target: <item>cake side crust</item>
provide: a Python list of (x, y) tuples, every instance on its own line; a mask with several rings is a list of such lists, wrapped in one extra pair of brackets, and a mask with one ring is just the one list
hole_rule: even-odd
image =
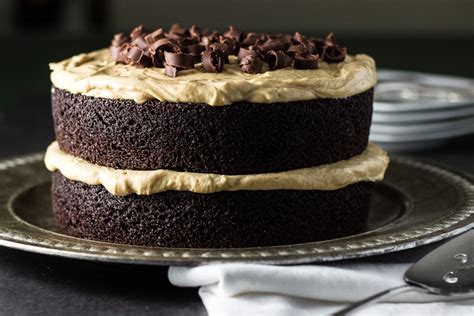
[(366, 227), (372, 183), (360, 182), (335, 191), (310, 191), (288, 190), (219, 192), (211, 194), (171, 191), (145, 196), (131, 195), (123, 197), (112, 195), (99, 185), (91, 185), (69, 180), (55, 171), (52, 176), (52, 187), (53, 209), (58, 226), (68, 234), (78, 237), (109, 242), (150, 246), (212, 248), (269, 246), (309, 242), (346, 236), (363, 231)]
[(282, 171), (316, 166), (350, 158), (363, 152), (367, 146), (372, 112), (373, 89), (350, 97), (338, 99), (323, 99), (267, 104), (239, 103), (223, 107), (212, 107), (205, 104), (173, 103), (151, 100), (141, 104), (128, 100), (119, 100), (91, 97), (72, 93), (59, 89), (52, 89), (52, 108), (56, 138), (62, 150), (96, 164), (118, 169), (152, 170), (159, 169), (226, 174), (246, 174)]

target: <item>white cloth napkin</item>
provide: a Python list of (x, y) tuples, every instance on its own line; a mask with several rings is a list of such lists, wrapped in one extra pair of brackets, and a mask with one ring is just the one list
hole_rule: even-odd
[[(356, 301), (386, 289), (404, 284), (403, 275), (411, 264), (399, 263), (392, 264), (380, 263), (368, 263), (351, 261), (320, 265), (276, 266), (234, 263), (192, 267), (171, 267), (168, 276), (173, 285), (187, 287), (199, 287), (199, 294), (210, 316), (220, 315), (327, 315), (343, 307), (348, 303)], [(401, 293), (386, 300), (363, 309), (356, 315), (474, 315), (474, 295), (460, 300), (458, 296), (449, 299), (435, 295), (430, 295), (414, 291)]]

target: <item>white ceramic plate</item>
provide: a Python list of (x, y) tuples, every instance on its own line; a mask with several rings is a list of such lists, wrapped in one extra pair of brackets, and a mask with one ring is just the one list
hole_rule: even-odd
[(450, 109), (439, 109), (427, 111), (416, 111), (388, 112), (378, 111), (378, 105), (376, 101), (374, 104), (373, 122), (382, 123), (407, 123), (424, 122), (441, 120), (458, 118), (462, 118), (470, 116), (474, 116), (474, 104), (470, 104), (463, 106)]
[(474, 79), (415, 72), (390, 70), (383, 69), (378, 71), (378, 78), (379, 82), (375, 89), (375, 93), (374, 98), (377, 103), (376, 107), (376, 111), (382, 112), (425, 111), (435, 109), (449, 109), (470, 104), (474, 104)]
[(465, 126), (452, 130), (442, 130), (435, 132), (420, 133), (408, 134), (382, 133), (373, 131), (370, 132), (370, 140), (376, 142), (397, 142), (401, 143), (406, 142), (421, 141), (436, 140), (440, 140), (452, 138), (470, 134), (474, 132), (474, 125), (469, 126)]
[(474, 131), (474, 116), (468, 118), (439, 121), (412, 123), (385, 123), (373, 122), (371, 128), (371, 133), (379, 134), (380, 133), (387, 134), (406, 135), (417, 134), (434, 133), (444, 135), (458, 135), (458, 132), (464, 133), (464, 131)]

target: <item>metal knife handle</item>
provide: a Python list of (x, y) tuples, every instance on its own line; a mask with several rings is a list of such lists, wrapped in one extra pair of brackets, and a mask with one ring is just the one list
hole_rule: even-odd
[(332, 314), (332, 315), (337, 316), (347, 315), (348, 313), (353, 312), (369, 305), (370, 305), (390, 296), (404, 292), (415, 289), (413, 286), (407, 285), (403, 285), (391, 288), (375, 294), (371, 296), (356, 302)]

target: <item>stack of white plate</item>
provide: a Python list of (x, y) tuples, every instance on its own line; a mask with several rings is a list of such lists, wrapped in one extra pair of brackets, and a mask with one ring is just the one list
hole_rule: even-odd
[(388, 150), (395, 151), (413, 151), (436, 147), (445, 143), (450, 139), (469, 134), (474, 133), (474, 80), (456, 77), (402, 71), (386, 70), (379, 70), (378, 75), (379, 82), (375, 89), (375, 97), (373, 119), (371, 130), (370, 139)]

